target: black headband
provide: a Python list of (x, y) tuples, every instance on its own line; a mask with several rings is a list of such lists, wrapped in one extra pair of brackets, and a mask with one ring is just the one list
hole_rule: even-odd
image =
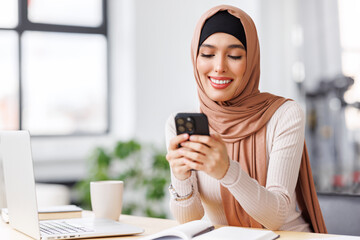
[(244, 46), (246, 50), (246, 38), (244, 28), (239, 18), (236, 17), (232, 15), (226, 11), (220, 11), (215, 14), (206, 20), (201, 31), (199, 42), (199, 48), (203, 42), (211, 35), (215, 33), (220, 32), (226, 33), (235, 36)]

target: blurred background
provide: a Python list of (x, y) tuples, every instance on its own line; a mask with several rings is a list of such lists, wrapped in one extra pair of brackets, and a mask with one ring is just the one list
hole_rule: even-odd
[[(168, 167), (164, 157), (165, 151), (165, 122), (170, 114), (179, 111), (197, 111), (198, 103), (190, 55), (190, 44), (195, 24), (203, 12), (218, 4), (230, 4), (245, 10), (253, 19), (257, 27), (261, 51), (261, 73), (260, 90), (294, 99), (302, 105), (307, 117), (306, 138), (315, 181), (318, 192), (331, 192), (351, 194), (360, 194), (360, 34), (357, 26), (360, 21), (360, 0), (197, 0), (0, 0), (0, 130), (26, 129), (31, 132), (35, 175), (38, 186), (39, 205), (50, 205), (74, 203), (89, 208), (86, 192), (88, 181), (113, 178), (123, 179), (128, 185), (126, 199), (128, 204), (127, 213), (155, 216), (168, 217), (167, 202)], [(154, 208), (139, 209), (141, 202), (160, 202)], [(3, 180), (0, 180), (0, 206), (6, 206), (3, 188)]]

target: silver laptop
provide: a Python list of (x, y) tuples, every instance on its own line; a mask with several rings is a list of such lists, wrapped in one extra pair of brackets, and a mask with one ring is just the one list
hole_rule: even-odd
[(113, 236), (130, 235), (142, 233), (144, 230), (141, 228), (111, 220), (105, 219), (85, 218), (39, 221), (33, 168), (33, 164), (31, 152), (30, 135), (28, 131), (0, 131), (0, 159), (2, 159), (3, 165), (5, 186), (10, 225), (15, 229), (35, 239), (63, 239)]

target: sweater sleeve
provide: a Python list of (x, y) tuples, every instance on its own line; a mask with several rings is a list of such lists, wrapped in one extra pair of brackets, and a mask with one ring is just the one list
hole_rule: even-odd
[[(202, 205), (198, 188), (196, 172), (192, 171), (191, 175), (188, 179), (182, 180), (177, 179), (173, 174), (171, 169), (171, 182), (175, 190), (180, 196), (184, 196), (191, 193), (193, 187), (193, 193), (192, 197), (186, 200), (180, 201), (176, 201), (170, 197), (170, 210), (177, 221), (181, 223), (189, 222), (189, 221), (201, 219), (204, 215), (204, 210)], [(171, 115), (168, 119), (166, 125), (165, 134), (166, 132), (166, 144), (168, 149), (170, 140), (176, 136), (175, 126), (174, 119), (174, 115)]]
[(291, 195), (294, 193), (297, 181), (304, 141), (304, 136), (305, 118), (302, 109), (294, 102), (287, 102), (280, 107), (275, 113), (267, 125), (267, 145), (269, 154), (266, 186), (264, 187), (242, 170), (238, 162), (231, 161), (229, 170), (221, 181), (219, 182), (230, 191), (245, 211), (261, 224), (268, 229), (277, 230), (283, 225), (288, 215), (289, 209), (291, 202)]

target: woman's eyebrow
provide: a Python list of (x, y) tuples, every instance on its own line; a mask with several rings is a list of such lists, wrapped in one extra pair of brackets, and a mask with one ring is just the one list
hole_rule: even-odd
[[(245, 47), (243, 45), (239, 44), (232, 44), (227, 47), (231, 49), (238, 48), (245, 50)], [(209, 44), (203, 44), (199, 47), (205, 47), (213, 49), (217, 48), (213, 45)]]
[(204, 47), (213, 48), (217, 48), (215, 46), (208, 44), (203, 44), (199, 47)]
[(235, 48), (239, 48), (245, 50), (244, 46), (239, 44), (233, 44), (231, 45), (230, 45), (227, 47), (232, 49)]

